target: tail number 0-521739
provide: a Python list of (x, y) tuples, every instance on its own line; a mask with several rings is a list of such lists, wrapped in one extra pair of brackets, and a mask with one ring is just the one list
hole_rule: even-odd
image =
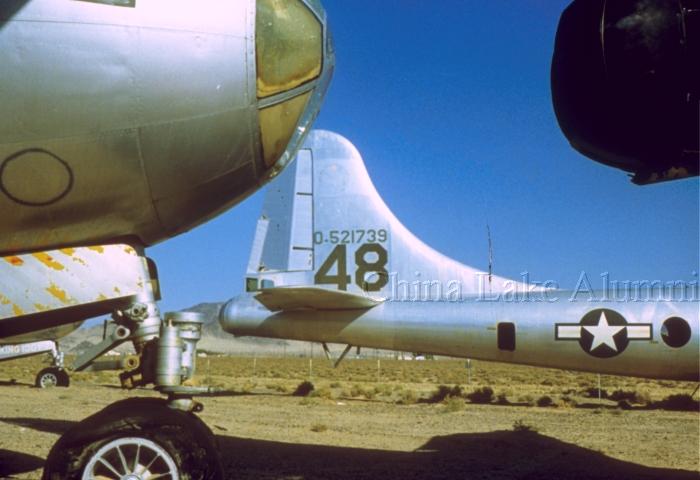
[[(388, 252), (380, 243), (364, 243), (355, 251), (355, 268), (354, 283), (363, 290), (369, 292), (379, 291), (388, 283), (389, 277), (386, 267), (388, 260)], [(328, 284), (337, 285), (339, 290), (346, 290), (352, 279), (348, 274), (347, 263), (347, 245), (339, 244), (334, 249), (315, 274), (314, 284)], [(335, 274), (331, 273), (335, 265)]]

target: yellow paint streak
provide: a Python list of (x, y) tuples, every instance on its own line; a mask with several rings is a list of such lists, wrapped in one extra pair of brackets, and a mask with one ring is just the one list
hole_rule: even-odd
[(59, 271), (64, 270), (65, 267), (60, 263), (56, 261), (48, 254), (44, 252), (36, 253), (32, 254), (32, 256), (45, 265), (50, 268)]
[(121, 291), (118, 287), (114, 287), (114, 291), (117, 295), (121, 295)]
[(129, 254), (130, 255), (136, 255), (136, 250), (129, 246), (126, 246), (124, 249), (125, 253)]
[(65, 291), (53, 283), (45, 290), (50, 294), (61, 302), (61, 303), (66, 304), (70, 303), (70, 299)]
[(73, 256), (75, 252), (75, 249), (71, 248), (64, 248), (59, 250), (64, 254), (68, 256)]
[(103, 301), (108, 300), (108, 297), (103, 294), (100, 294), (97, 299), (97, 301)]
[(93, 246), (87, 248), (101, 254), (104, 253), (104, 247), (100, 246)]
[(34, 306), (37, 311), (46, 311), (50, 310), (50, 307), (47, 306), (42, 304), (35, 303)]
[(25, 314), (25, 313), (18, 305), (11, 302), (10, 299), (2, 295), (0, 295), (0, 304), (3, 305), (12, 305), (12, 311), (14, 316), (20, 316)]
[(8, 257), (4, 257), (4, 260), (14, 266), (20, 266), (24, 264), (24, 260), (23, 260), (19, 257), (15, 256), (12, 256)]

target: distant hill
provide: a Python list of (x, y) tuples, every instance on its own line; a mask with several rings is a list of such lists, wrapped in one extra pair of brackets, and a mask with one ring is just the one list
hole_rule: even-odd
[[(223, 331), (218, 320), (218, 315), (223, 303), (203, 303), (182, 310), (202, 313), (206, 316), (202, 332), (202, 338), (198, 344), (199, 351), (210, 353), (249, 355), (300, 355), (308, 353), (310, 348), (308, 342), (301, 342), (248, 337), (237, 338), (230, 334)], [(100, 324), (79, 329), (59, 341), (64, 352), (79, 354), (102, 340), (104, 327)], [(131, 344), (127, 343), (119, 347), (116, 351), (125, 352), (133, 351)]]

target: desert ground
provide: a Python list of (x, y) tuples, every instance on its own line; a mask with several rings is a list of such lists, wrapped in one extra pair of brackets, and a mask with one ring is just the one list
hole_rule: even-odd
[[(200, 415), (217, 437), (228, 478), (255, 479), (344, 479), (407, 478), (524, 479), (545, 478), (568, 479), (697, 479), (700, 472), (700, 416), (693, 402), (689, 411), (674, 411), (669, 396), (692, 394), (696, 384), (604, 376), (600, 378), (602, 399), (598, 399), (598, 375), (530, 368), (474, 361), (469, 377), (463, 360), (404, 361), (391, 359), (348, 359), (334, 370), (325, 358), (255, 358), (209, 357), (199, 359), (197, 383), (213, 385), (227, 391), (219, 396), (201, 399), (206, 408)], [(37, 389), (32, 386), (35, 373), (43, 366), (39, 358), (0, 363), (0, 478), (39, 479), (44, 460), (56, 439), (75, 423), (115, 401), (134, 396), (156, 396), (150, 389), (122, 391), (113, 372), (74, 373), (70, 388)], [(299, 385), (308, 380), (315, 386), (312, 392), (297, 392)]]

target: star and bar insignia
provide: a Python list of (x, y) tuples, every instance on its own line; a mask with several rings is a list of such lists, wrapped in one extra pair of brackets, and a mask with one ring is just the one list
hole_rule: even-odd
[(652, 340), (652, 323), (628, 323), (620, 313), (610, 309), (597, 309), (587, 313), (578, 323), (555, 323), (555, 340), (572, 341), (578, 341), (580, 346), (586, 353), (599, 358), (610, 358), (621, 354), (627, 347), (632, 340)]

